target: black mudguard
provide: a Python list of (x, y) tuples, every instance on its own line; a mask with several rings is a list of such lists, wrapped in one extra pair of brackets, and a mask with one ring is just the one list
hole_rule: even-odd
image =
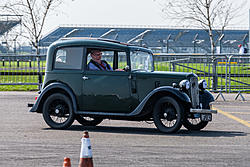
[(190, 103), (191, 105), (191, 101), (189, 97), (186, 93), (182, 92), (175, 88), (168, 86), (161, 86), (163, 87), (159, 87), (150, 92), (142, 101), (132, 113), (129, 114), (132, 115), (136, 115), (143, 114), (141, 113), (143, 108), (151, 97), (152, 97), (156, 94), (160, 92), (165, 93), (171, 94), (171, 95), (175, 97), (181, 101), (185, 102), (186, 103)]
[(75, 96), (72, 90), (67, 86), (65, 84), (56, 82), (57, 83), (52, 83), (47, 86), (42, 90), (37, 99), (35, 104), (34, 104), (30, 110), (30, 112), (36, 112), (40, 113), (43, 112), (39, 109), (41, 109), (40, 105), (41, 107), (41, 102), (44, 101), (44, 97), (45, 98), (47, 93), (53, 89), (60, 89), (66, 92), (67, 92), (67, 93), (72, 101), (73, 107), (73, 111), (75, 112), (77, 111), (77, 107), (76, 100)]
[(214, 101), (214, 98), (212, 94), (207, 90), (201, 90), (199, 93), (199, 100), (201, 104), (202, 102), (202, 108), (205, 109), (210, 109), (210, 108), (209, 104)]

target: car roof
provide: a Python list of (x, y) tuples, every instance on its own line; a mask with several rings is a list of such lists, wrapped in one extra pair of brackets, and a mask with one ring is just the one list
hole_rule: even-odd
[(138, 46), (132, 45), (128, 43), (124, 43), (114, 40), (101, 38), (97, 38), (79, 37), (74, 37), (70, 38), (62, 38), (56, 42), (51, 45), (55, 45), (56, 47), (65, 46), (85, 45), (88, 46), (88, 45), (93, 46), (108, 47), (123, 48), (127, 48), (131, 46), (140, 47)]
[(127, 43), (120, 42), (115, 40), (102, 38), (98, 38), (80, 37), (72, 37), (70, 38), (62, 38), (52, 44), (51, 45), (52, 48), (55, 48), (67, 46), (78, 46), (83, 45), (87, 46), (100, 47), (108, 48), (123, 49), (140, 49), (150, 51), (149, 49), (139, 46)]

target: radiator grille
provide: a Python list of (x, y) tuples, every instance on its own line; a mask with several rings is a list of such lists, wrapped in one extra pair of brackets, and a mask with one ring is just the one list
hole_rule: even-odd
[(190, 93), (192, 105), (193, 108), (198, 108), (199, 104), (199, 95), (198, 82), (198, 78), (194, 77), (193, 76), (190, 80), (190, 85), (191, 85), (190, 89)]

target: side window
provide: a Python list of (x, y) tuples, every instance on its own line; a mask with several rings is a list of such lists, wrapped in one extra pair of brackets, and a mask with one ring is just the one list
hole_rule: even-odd
[(114, 51), (102, 51), (102, 60), (105, 60), (112, 68), (113, 70), (113, 63), (114, 55)]
[[(127, 59), (126, 52), (122, 51), (111, 50), (105, 49), (90, 49), (89, 47), (88, 51), (87, 60), (87, 70), (106, 71), (123, 71), (120, 69), (124, 69), (127, 65)], [(101, 63), (103, 64), (100, 64)]]
[(62, 48), (57, 50), (54, 63), (55, 61), (54, 68), (57, 69), (75, 69), (80, 70), (82, 65), (83, 48), (81, 47), (65, 47), (67, 48)]
[(127, 59), (126, 52), (118, 52), (118, 69), (122, 69), (126, 68), (127, 64)]

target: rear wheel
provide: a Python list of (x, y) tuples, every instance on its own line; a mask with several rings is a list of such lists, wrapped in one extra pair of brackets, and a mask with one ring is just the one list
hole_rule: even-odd
[(72, 103), (70, 99), (65, 95), (61, 93), (56, 93), (49, 96), (44, 103), (43, 110), (43, 117), (46, 123), (52, 128), (59, 129), (63, 129), (67, 128), (72, 125), (72, 124), (74, 120), (74, 115), (72, 107)]
[(182, 107), (174, 98), (165, 96), (167, 97), (163, 97), (158, 100), (155, 105), (153, 114), (154, 122), (156, 126), (161, 132), (168, 133), (172, 133), (176, 132), (180, 129), (182, 125), (183, 111)]
[(95, 126), (99, 124), (104, 120), (101, 118), (88, 117), (80, 115), (76, 115), (76, 120), (81, 124), (84, 126)]

